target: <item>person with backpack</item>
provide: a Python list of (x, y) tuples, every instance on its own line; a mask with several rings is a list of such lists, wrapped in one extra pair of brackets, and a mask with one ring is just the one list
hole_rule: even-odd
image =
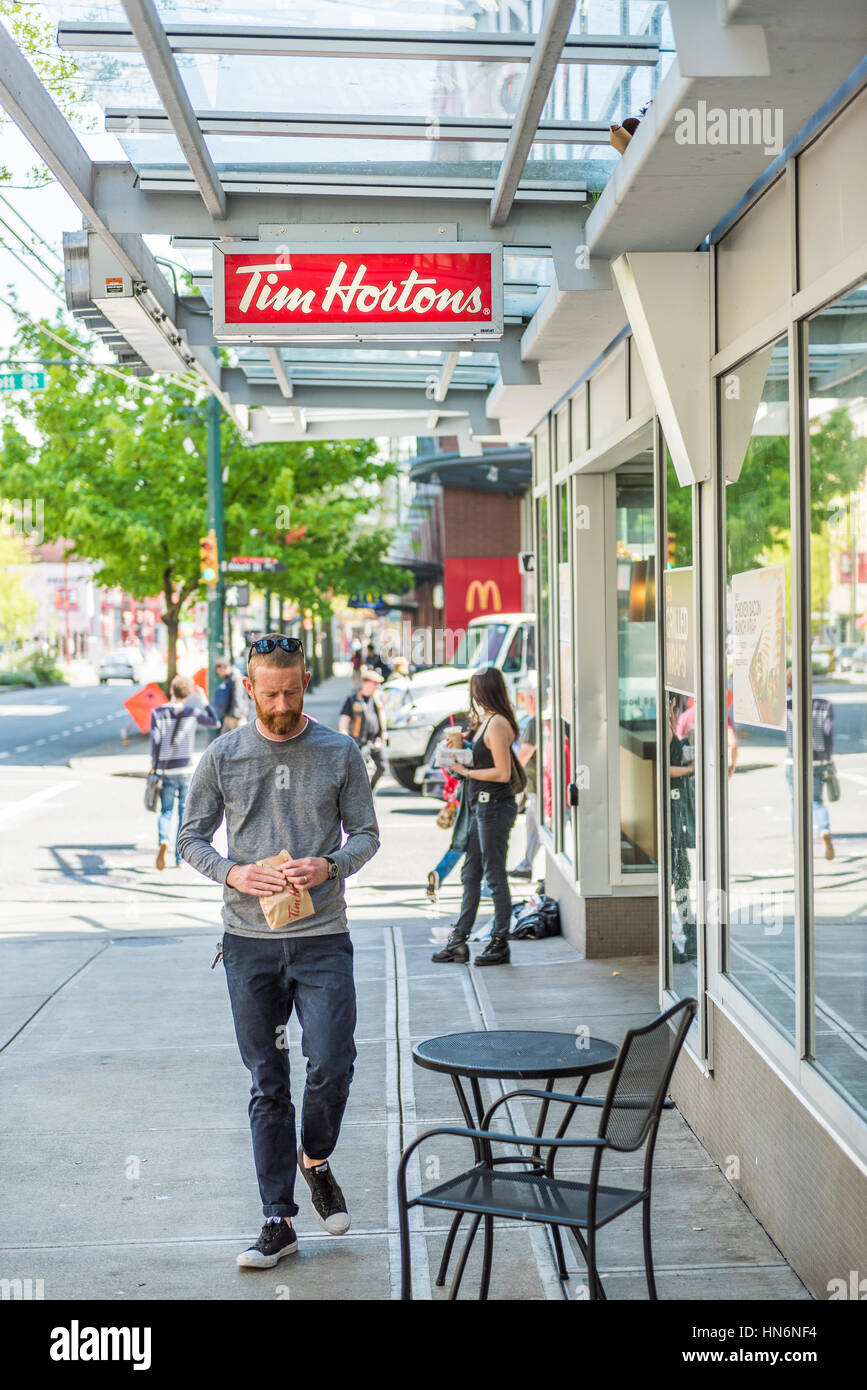
[(188, 676), (176, 675), (171, 682), (169, 702), (151, 711), (150, 748), (152, 770), (161, 775), (160, 810), (157, 827), (158, 843), (156, 869), (164, 870), (175, 802), (177, 802), (177, 831), (175, 849), (175, 867), (182, 861), (176, 844), (183, 821), (187, 794), (192, 776), (192, 760), (197, 725), (215, 729), (220, 724), (219, 716), (210, 704), (204, 703), (198, 693), (194, 702), (189, 701), (196, 687)]
[(510, 950), (508, 942), (512, 906), (506, 868), (509, 837), (516, 818), (516, 792), (525, 790), (526, 777), (513, 755), (511, 745), (518, 735), (518, 724), (501, 671), (493, 666), (474, 673), (469, 683), (472, 708), (482, 719), (472, 744), (473, 758), (469, 768), (455, 762), (449, 770), (466, 779), (465, 794), (469, 810), (469, 824), (462, 876), (463, 894), (459, 916), (445, 946), (431, 956), (435, 963), (466, 963), (469, 959), (467, 940), (474, 926), (480, 902), (483, 874), (489, 886), (496, 914), (489, 944), (475, 960), (476, 965), (486, 966), (510, 963)]
[(375, 769), (369, 781), (372, 791), (384, 773), (384, 762), (382, 752), (382, 742), (385, 726), (385, 717), (377, 693), (378, 687), (383, 681), (378, 671), (371, 669), (361, 669), (361, 690), (353, 695), (348, 696), (341, 709), (338, 726), (339, 732), (349, 735), (370, 759)]

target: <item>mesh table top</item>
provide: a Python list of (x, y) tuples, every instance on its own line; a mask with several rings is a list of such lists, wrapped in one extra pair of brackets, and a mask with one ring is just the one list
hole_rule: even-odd
[(431, 1038), (414, 1046), (413, 1055), (415, 1063), (427, 1069), (472, 1077), (519, 1079), (523, 1080), (586, 1075), (611, 1070), (619, 1048), (604, 1040), (575, 1034), (531, 1031), (497, 1030), (458, 1033)]

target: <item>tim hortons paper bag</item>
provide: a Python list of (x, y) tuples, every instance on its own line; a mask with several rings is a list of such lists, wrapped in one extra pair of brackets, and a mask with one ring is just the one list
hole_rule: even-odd
[[(315, 910), (309, 892), (288, 883), (285, 888), (271, 895), (259, 898), (260, 906), (270, 929), (278, 929), (314, 914)], [(261, 867), (275, 867), (292, 857), (284, 848), (276, 855), (256, 861)]]

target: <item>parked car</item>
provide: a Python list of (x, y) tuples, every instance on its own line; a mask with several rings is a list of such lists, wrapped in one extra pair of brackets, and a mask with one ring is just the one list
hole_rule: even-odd
[(135, 683), (139, 683), (143, 659), (142, 654), (137, 648), (125, 647), (106, 653), (100, 661), (98, 673), (100, 684), (106, 683), (111, 679), (127, 679)]
[(854, 673), (863, 673), (867, 672), (867, 644), (860, 644), (854, 651), (851, 656), (849, 669)]
[(834, 649), (835, 662), (837, 669), (843, 671), (852, 669), (851, 664), (852, 657), (858, 649), (856, 644), (839, 644)]
[(466, 727), (469, 715), (469, 678), (474, 670), (492, 664), (502, 671), (514, 703), (518, 688), (528, 671), (535, 669), (535, 617), (531, 614), (496, 614), (471, 620), (458, 646), (452, 663), (419, 671), (414, 676), (393, 676), (382, 686), (381, 695), (387, 719), (385, 755), (391, 776), (405, 789), (415, 791), (424, 779), (426, 766), (430, 764), (434, 749), (452, 720), (459, 727)]

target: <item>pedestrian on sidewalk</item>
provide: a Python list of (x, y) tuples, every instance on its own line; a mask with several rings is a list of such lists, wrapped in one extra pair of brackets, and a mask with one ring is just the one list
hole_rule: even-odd
[(384, 762), (382, 752), (382, 741), (385, 728), (385, 716), (378, 694), (378, 688), (383, 682), (381, 674), (375, 669), (362, 668), (361, 673), (361, 687), (356, 694), (348, 696), (341, 709), (338, 724), (339, 732), (350, 736), (362, 752), (369, 757), (375, 769), (370, 779), (371, 791), (375, 788), (384, 773)]
[[(269, 1268), (298, 1248), (291, 1221), (299, 1209), (293, 1193), (298, 1165), (310, 1190), (315, 1218), (330, 1235), (343, 1235), (350, 1227), (349, 1213), (329, 1161), (337, 1142), (353, 1073), (356, 1012), (352, 944), (348, 933), (343, 882), (379, 850), (379, 831), (364, 760), (355, 742), (303, 713), (303, 700), (310, 681), (301, 640), (273, 633), (251, 643), (244, 685), (255, 707), (255, 719), (209, 744), (193, 777), (180, 842), (181, 854), (194, 868), (224, 886), (222, 953), (240, 1055), (252, 1078), (249, 1112), (254, 1158), (265, 1223), (256, 1243), (236, 1257), (241, 1268)], [(271, 930), (259, 901), (289, 885), (310, 893), (314, 914)], [(298, 1015), (307, 1070), (301, 1117), (300, 1145), (296, 1151), (295, 1109), (290, 1090), (287, 1026), (294, 1005)], [(225, 815), (229, 857), (221, 857), (211, 842)], [(255, 862), (286, 849), (292, 857), (277, 867), (264, 867)], [(341, 846), (341, 825), (348, 838)]]
[(240, 724), (247, 722), (249, 706), (243, 678), (228, 656), (221, 656), (216, 661), (215, 668), (221, 683), (215, 694), (215, 704), (222, 717), (221, 734), (237, 728)]
[(189, 676), (176, 675), (171, 682), (169, 702), (151, 711), (150, 750), (152, 768), (162, 776), (161, 799), (157, 830), (158, 835), (157, 870), (164, 870), (175, 804), (177, 800), (177, 828), (175, 844), (175, 867), (179, 866), (181, 861), (177, 843), (183, 821), (186, 800), (191, 780), (196, 727), (200, 725), (211, 728), (217, 727), (219, 718), (212, 706), (205, 703)]
[(462, 874), (463, 894), (459, 916), (445, 947), (431, 956), (434, 963), (467, 962), (470, 956), (467, 942), (478, 911), (483, 873), (490, 888), (496, 914), (489, 944), (475, 960), (476, 965), (496, 965), (510, 962), (509, 936), (511, 900), (506, 869), (508, 839), (516, 817), (516, 797), (512, 785), (511, 746), (518, 734), (518, 725), (501, 671), (491, 666), (473, 674), (470, 683), (471, 705), (482, 721), (472, 742), (473, 760), (468, 768), (455, 761), (450, 770), (466, 779), (465, 793), (469, 807), (469, 830)]

